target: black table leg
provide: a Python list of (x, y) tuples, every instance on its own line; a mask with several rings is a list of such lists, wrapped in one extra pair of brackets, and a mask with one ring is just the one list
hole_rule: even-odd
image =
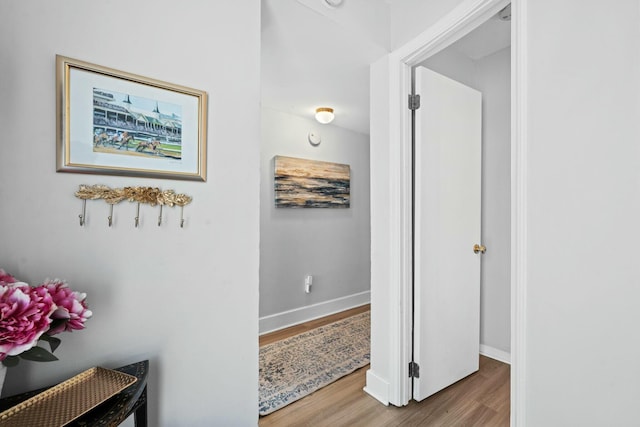
[(147, 427), (147, 388), (145, 384), (145, 387), (137, 403), (141, 403), (139, 407), (135, 410), (134, 417), (134, 423), (135, 427)]

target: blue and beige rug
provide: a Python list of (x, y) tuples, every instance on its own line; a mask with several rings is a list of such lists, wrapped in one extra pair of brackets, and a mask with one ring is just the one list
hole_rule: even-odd
[(368, 364), (370, 359), (370, 312), (365, 312), (309, 331), (262, 347), (259, 354), (260, 379), (259, 386), (259, 415), (266, 415), (289, 404), (350, 373)]

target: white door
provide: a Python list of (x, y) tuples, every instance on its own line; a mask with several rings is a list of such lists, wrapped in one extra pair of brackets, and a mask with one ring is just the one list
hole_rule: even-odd
[(422, 67), (417, 67), (415, 77), (416, 94), (420, 95), (421, 106), (416, 112), (415, 126), (414, 275), (414, 360), (419, 366), (419, 378), (414, 378), (413, 399), (421, 400), (478, 370), (479, 358), (480, 254), (474, 253), (474, 244), (480, 244), (481, 232), (481, 93), (460, 83)]

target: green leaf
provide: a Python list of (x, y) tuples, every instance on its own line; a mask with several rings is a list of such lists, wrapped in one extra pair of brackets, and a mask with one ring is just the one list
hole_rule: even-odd
[(7, 356), (2, 362), (3, 365), (7, 367), (12, 367), (18, 365), (19, 361), (19, 357), (17, 356)]
[(35, 346), (19, 355), (22, 358), (26, 360), (44, 362), (56, 361), (58, 358), (43, 348), (38, 346)]
[(51, 330), (55, 329), (61, 325), (65, 324), (68, 320), (69, 319), (54, 319), (49, 326), (49, 330)]
[(41, 335), (40, 340), (48, 342), (52, 353), (56, 350), (61, 343), (61, 341), (59, 338), (50, 336), (45, 334)]

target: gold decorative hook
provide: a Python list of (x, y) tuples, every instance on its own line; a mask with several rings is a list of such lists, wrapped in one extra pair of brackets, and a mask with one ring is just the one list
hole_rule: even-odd
[(86, 199), (83, 199), (82, 212), (83, 213), (79, 214), (79, 223), (81, 227), (85, 225), (86, 221)]
[(113, 218), (113, 204), (111, 204), (110, 207), (110, 213), (108, 217), (108, 226), (110, 227), (112, 226)]
[(137, 228), (139, 224), (139, 217), (140, 203), (137, 203), (137, 207), (135, 221), (135, 227)]

